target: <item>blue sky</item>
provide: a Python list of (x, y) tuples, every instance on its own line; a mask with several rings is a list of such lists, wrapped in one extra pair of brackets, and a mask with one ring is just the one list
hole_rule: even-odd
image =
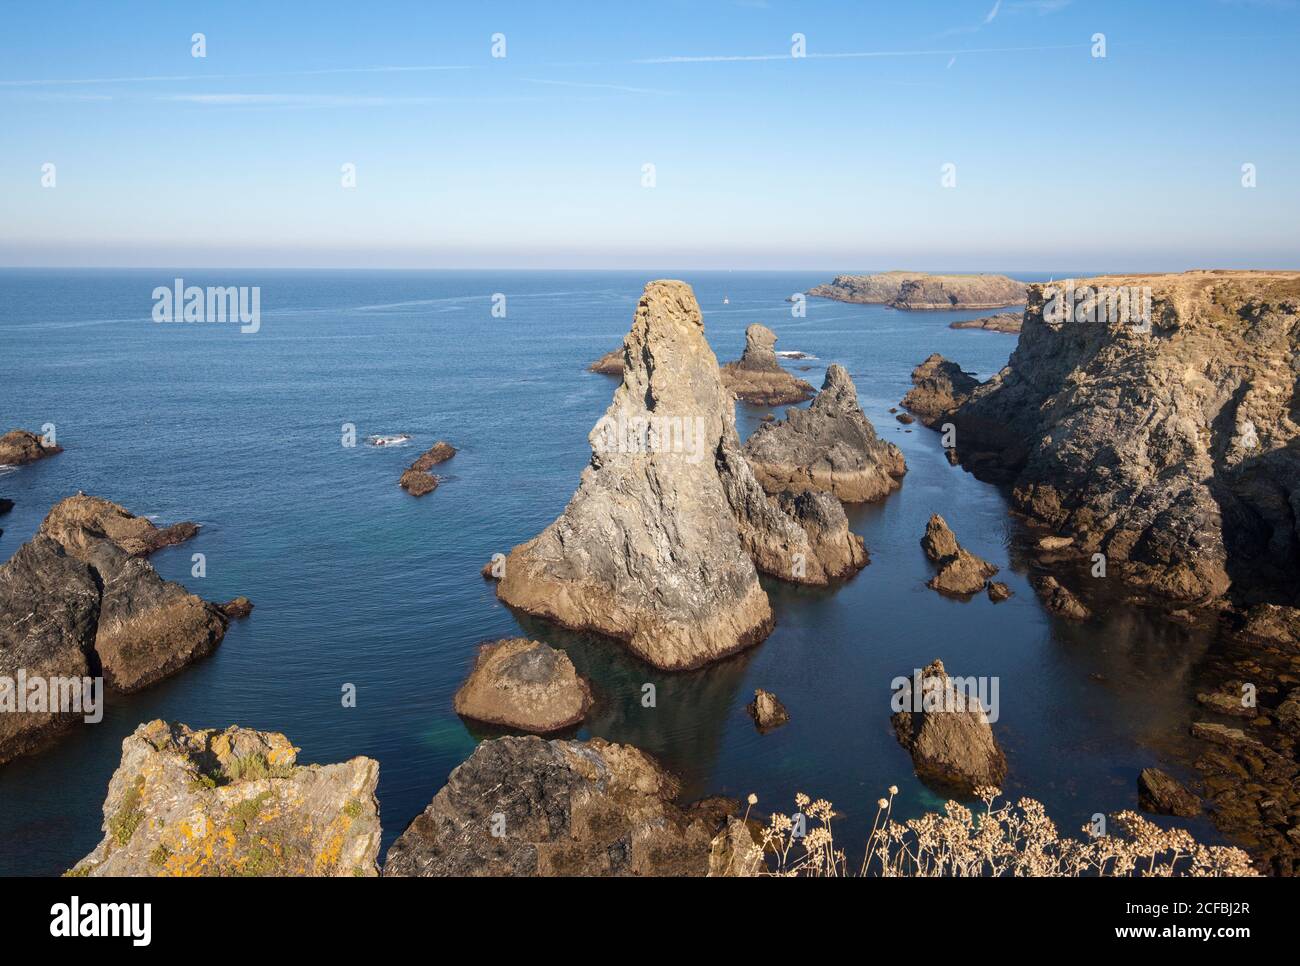
[[(775, 0), (609, 3), (58, 2), (7, 4), (0, 42), (0, 265), (275, 267), (874, 268), (1175, 270), (1191, 267), (1300, 267), (1300, 5), (1290, 0), (1018, 0), (810, 3)], [(356, 189), (341, 188), (343, 164), (356, 164)], [(790, 57), (793, 33), (805, 35), (807, 58)], [(1107, 57), (1091, 57), (1092, 34), (1105, 33)], [(1242, 188), (1242, 164), (1256, 165), (1257, 188)], [(206, 35), (207, 57), (190, 56), (193, 33)], [(506, 58), (491, 57), (492, 34), (506, 35)], [(956, 165), (956, 187), (941, 187), (941, 166)], [(43, 164), (55, 163), (56, 187), (41, 187)], [(656, 187), (642, 187), (643, 164), (655, 165)]]

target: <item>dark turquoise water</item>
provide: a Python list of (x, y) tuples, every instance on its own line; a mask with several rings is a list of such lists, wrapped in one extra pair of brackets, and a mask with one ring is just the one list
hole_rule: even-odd
[[(1094, 813), (1135, 806), (1137, 770), (1157, 762), (1181, 774), (1193, 671), (1207, 641), (1115, 602), (1098, 623), (1066, 627), (1044, 614), (1028, 585), (1004, 495), (945, 462), (937, 435), (917, 426), (910, 434), (887, 412), (909, 387), (912, 367), (936, 350), (986, 378), (1005, 363), (1016, 337), (947, 327), (979, 313), (907, 313), (810, 299), (806, 319), (792, 318), (785, 297), (831, 277), (828, 273), (328, 272), (0, 271), (0, 430), (54, 422), (65, 454), (0, 476), (0, 493), (18, 504), (1, 522), (0, 560), (31, 536), (51, 504), (81, 488), (167, 522), (190, 518), (204, 525), (197, 539), (152, 558), (160, 572), (214, 601), (245, 593), (258, 607), (211, 657), (141, 695), (114, 698), (101, 725), (79, 728), (45, 753), (0, 767), (0, 874), (61, 873), (100, 840), (101, 804), (124, 737), (139, 723), (160, 717), (200, 727), (246, 726), (282, 731), (302, 748), (301, 760), (378, 759), (385, 849), (482, 738), (451, 712), (451, 697), (471, 665), (475, 644), (522, 630), (478, 573), (490, 556), (536, 534), (563, 509), (589, 456), (586, 435), (607, 406), (615, 381), (583, 371), (588, 363), (620, 342), (646, 280), (677, 276), (693, 283), (719, 360), (737, 358), (750, 322), (772, 326), (782, 348), (819, 357), (790, 365), (816, 385), (832, 360), (850, 369), (869, 419), (904, 451), (910, 469), (901, 490), (879, 505), (849, 512), (872, 553), (872, 565), (841, 588), (817, 592), (768, 582), (779, 624), (761, 647), (706, 671), (665, 676), (633, 661), (614, 644), (526, 622), (523, 631), (564, 647), (592, 681), (599, 704), (581, 734), (631, 742), (656, 754), (684, 779), (687, 795), (758, 793), (761, 807), (792, 808), (796, 790), (831, 799), (842, 814), (836, 835), (853, 856), (886, 786), (900, 786), (899, 812), (910, 815), (941, 801), (917, 781), (889, 726), (890, 680), (942, 656), (951, 673), (999, 677), (999, 736), (1010, 761), (1009, 791), (1041, 798), (1061, 827), (1074, 831)], [(941, 511), (967, 547), (999, 565), (1017, 596), (1005, 603), (947, 601), (923, 586), (931, 572), (918, 545), (928, 515)], [(235, 326), (153, 324), (150, 292), (180, 274), (188, 284), (261, 286), (262, 330), (242, 335)], [(439, 437), (461, 448), (437, 492), (417, 501), (395, 485), (403, 467)], [(793, 715), (789, 726), (760, 737), (743, 709), (757, 686), (777, 692)], [(343, 422), (364, 434), (411, 432), (409, 448), (341, 447)], [(739, 406), (741, 437), (769, 410)], [(190, 578), (191, 553), (207, 555), (207, 578)], [(658, 707), (640, 706), (642, 683), (657, 683)], [(508, 317), (492, 318), (491, 293), (507, 294)], [(343, 685), (358, 687), (358, 707), (341, 707)]]

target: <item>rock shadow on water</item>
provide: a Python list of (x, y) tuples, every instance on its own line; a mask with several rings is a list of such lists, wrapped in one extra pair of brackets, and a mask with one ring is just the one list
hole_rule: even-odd
[[(578, 673), (590, 682), (594, 701), (585, 721), (574, 733), (634, 746), (648, 753), (683, 781), (685, 799), (708, 793), (707, 780), (720, 759), (724, 734), (743, 698), (748, 667), (756, 649), (750, 649), (700, 669), (688, 671), (661, 671), (641, 661), (616, 642), (595, 634), (564, 630), (539, 618), (515, 612), (522, 634), (565, 651)], [(654, 703), (650, 708), (644, 704), (652, 694)], [(476, 725), (470, 731), (477, 736), (480, 726)]]

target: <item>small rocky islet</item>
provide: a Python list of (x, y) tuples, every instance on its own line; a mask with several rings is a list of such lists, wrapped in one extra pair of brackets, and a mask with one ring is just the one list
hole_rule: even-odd
[[(198, 527), (187, 523), (161, 529), (110, 501), (79, 493), (54, 505), (35, 535), (0, 566), (0, 678), (84, 679), (101, 676), (109, 693), (140, 691), (212, 652), (221, 643), (230, 620), (252, 609), (245, 597), (222, 607), (202, 600), (178, 584), (161, 578), (145, 558), (155, 550), (193, 536)], [(0, 715), (0, 763), (38, 750), (83, 719), (83, 713), (41, 707)]]
[(955, 275), (939, 275), (919, 272), (891, 271), (867, 275), (839, 275), (830, 282), (808, 290), (806, 295), (859, 304), (881, 304), (899, 310), (947, 310), (992, 309), (1025, 303), (1028, 285), (1003, 275), (987, 274)]

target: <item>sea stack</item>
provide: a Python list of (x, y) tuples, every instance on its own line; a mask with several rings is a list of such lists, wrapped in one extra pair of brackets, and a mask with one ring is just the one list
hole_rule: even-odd
[(566, 654), (542, 642), (517, 638), (480, 645), (472, 673), (455, 695), (454, 707), (458, 715), (480, 722), (540, 734), (556, 732), (577, 725), (585, 716), (593, 701), (589, 685), (577, 672)]
[(898, 488), (907, 466), (898, 447), (880, 439), (858, 403), (856, 389), (846, 370), (834, 363), (828, 368), (822, 388), (807, 410), (788, 409), (784, 420), (760, 425), (745, 445), (745, 456), (764, 489), (771, 494), (817, 490), (829, 492), (842, 501), (852, 503), (878, 501)]
[(722, 366), (722, 379), (724, 384), (738, 399), (758, 405), (777, 405), (803, 402), (816, 394), (812, 385), (788, 373), (781, 365), (775, 353), (776, 334), (761, 324), (753, 324), (746, 329), (746, 344), (740, 360)]
[[(962, 548), (943, 517), (932, 513), (920, 543), (928, 559), (939, 566), (939, 571), (926, 585), (945, 595), (966, 598), (984, 589), (987, 579), (997, 573), (999, 568)], [(1000, 592), (990, 592), (990, 599), (1005, 599)]]
[(563, 515), (537, 537), (513, 549), (499, 569), (497, 594), (508, 605), (573, 629), (593, 631), (624, 641), (633, 652), (657, 668), (679, 670), (703, 666), (761, 641), (772, 630), (772, 612), (757, 570), (800, 583), (824, 584), (867, 563), (860, 539), (832, 517), (843, 508), (826, 508), (812, 534), (764, 493), (742, 454), (735, 428), (733, 399), (722, 384), (716, 359), (706, 341), (699, 307), (689, 286), (679, 281), (653, 281), (646, 286), (625, 344), (628, 365), (608, 410), (589, 435), (593, 457)]
[[(109, 689), (127, 693), (149, 686), (213, 651), (223, 639), (230, 618), (218, 607), (161, 578), (141, 555), (165, 533), (108, 501), (78, 494), (54, 506), (35, 537), (0, 567), (0, 677), (34, 679), (102, 677)], [(0, 763), (35, 750), (57, 734), (92, 713), (88, 708), (74, 711), (29, 710), (0, 715)]]
[(899, 742), (911, 754), (917, 775), (944, 788), (950, 788), (968, 796), (980, 787), (1000, 787), (1006, 775), (1007, 765), (1005, 756), (995, 740), (986, 712), (978, 697), (948, 675), (941, 660), (936, 660), (923, 670), (904, 680), (894, 698), (896, 709), (891, 719)]

